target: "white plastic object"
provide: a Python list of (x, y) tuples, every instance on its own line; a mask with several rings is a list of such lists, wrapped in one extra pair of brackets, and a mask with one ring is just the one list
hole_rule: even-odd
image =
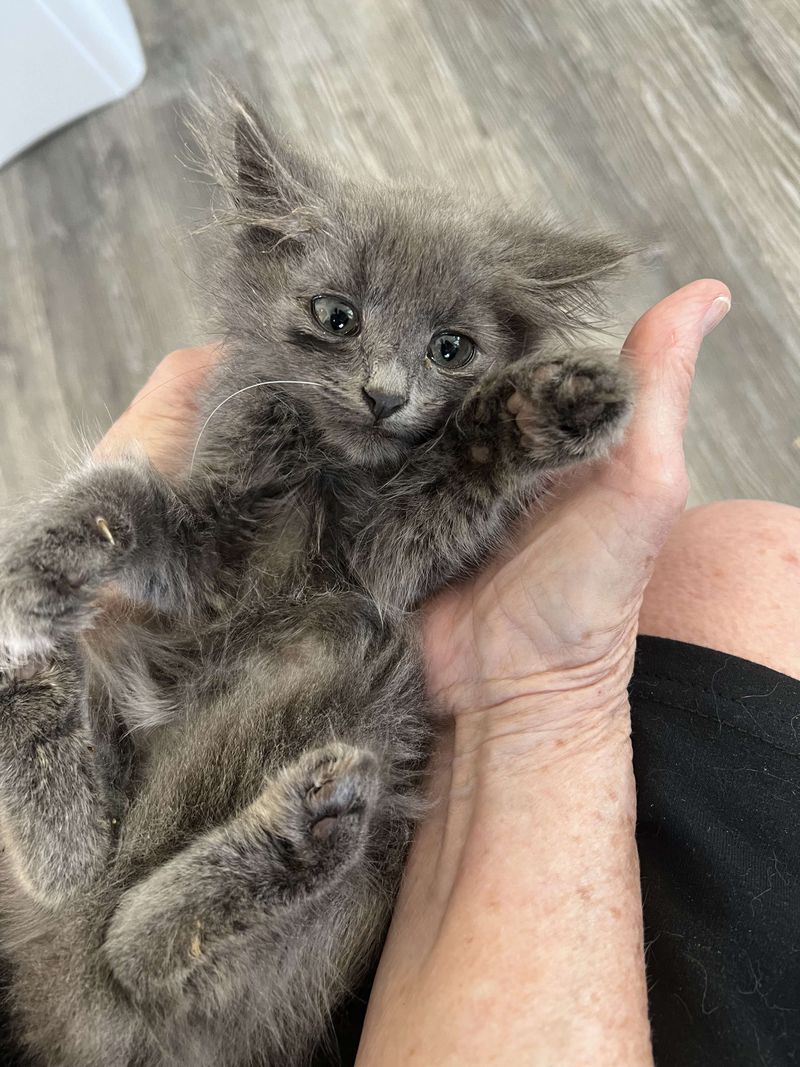
[(0, 0), (0, 166), (53, 130), (97, 108), (123, 97), (140, 83), (146, 71), (144, 55), (126, 0)]

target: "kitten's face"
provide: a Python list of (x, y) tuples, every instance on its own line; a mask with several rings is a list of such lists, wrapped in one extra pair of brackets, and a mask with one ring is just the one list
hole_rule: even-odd
[(272, 355), (269, 366), (282, 376), (320, 384), (289, 387), (315, 423), (325, 445), (355, 465), (388, 466), (402, 460), (414, 446), (437, 435), (472, 385), (495, 365), (519, 353), (521, 339), (514, 334), (512, 320), (503, 311), (486, 262), (486, 251), (453, 219), (446, 220), (425, 208), (418, 195), (412, 209), (373, 203), (352, 205), (335, 233), (308, 237), (295, 253), (284, 250), (279, 272), (274, 261), (260, 269), (257, 260), (250, 264)]
[[(353, 184), (293, 153), (249, 120), (237, 126), (238, 201), (245, 224), (241, 231), (227, 316), (231, 334), (243, 339), (246, 366), (231, 366), (232, 384), (243, 387), (247, 378), (299, 383), (280, 386), (294, 397), (334, 460), (368, 468), (398, 466), (414, 448), (435, 439), (471, 387), (492, 369), (518, 357), (537, 342), (549, 325), (567, 326), (556, 296), (562, 274), (584, 273), (586, 263), (599, 268), (620, 257), (619, 249), (598, 240), (579, 242), (543, 231), (524, 232), (529, 223), (422, 190)], [(532, 267), (540, 278), (531, 282)]]

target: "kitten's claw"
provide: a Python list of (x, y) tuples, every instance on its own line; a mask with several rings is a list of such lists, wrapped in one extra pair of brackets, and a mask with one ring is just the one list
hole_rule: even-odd
[(107, 521), (103, 516), (99, 515), (95, 519), (96, 525), (107, 542), (112, 546), (117, 545), (108, 525)]
[(95, 598), (104, 580), (126, 561), (130, 545), (113, 533), (108, 519), (102, 514), (66, 514), (59, 520), (43, 512), (26, 519), (0, 548), (0, 670), (16, 671), (30, 662), (50, 654), (64, 636), (88, 627), (96, 613)]

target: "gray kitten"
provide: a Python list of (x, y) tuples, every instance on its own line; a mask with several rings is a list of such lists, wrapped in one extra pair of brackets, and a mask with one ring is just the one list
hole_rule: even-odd
[(3, 947), (13, 966), (13, 1007), (26, 1046), (48, 1067), (287, 1067), (304, 1062), (325, 1033), (331, 1011), (367, 967), (384, 933), (416, 814), (430, 728), (414, 610), (427, 596), (480, 567), (555, 469), (600, 455), (618, 438), (630, 406), (629, 380), (620, 368), (566, 342), (593, 306), (595, 279), (618, 263), (626, 250), (609, 240), (570, 236), (517, 214), (421, 188), (355, 182), (289, 149), (238, 103), (231, 159), (216, 155), (220, 178), (231, 187), (234, 219), (220, 287), (226, 351), (203, 403), (199, 445), (187, 476), (168, 481), (141, 457), (88, 463), (45, 499), (27, 506), (0, 539), (0, 815), (5, 848)]

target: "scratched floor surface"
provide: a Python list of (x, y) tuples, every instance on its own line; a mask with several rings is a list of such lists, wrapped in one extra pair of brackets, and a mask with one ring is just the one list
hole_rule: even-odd
[(628, 320), (660, 294), (699, 275), (719, 275), (734, 291), (734, 311), (705, 348), (689, 427), (688, 452), (695, 501), (741, 496), (770, 497), (800, 505), (800, 191), (800, 9), (794, 0), (378, 0), (132, 0), (148, 59), (149, 75), (134, 95), (55, 134), (0, 171), (0, 501), (53, 474), (82, 435), (93, 437), (124, 405), (161, 353), (206, 337), (199, 273), (202, 244), (186, 236), (203, 218), (210, 192), (181, 162), (186, 134), (179, 115), (191, 89), (204, 90), (209, 69), (230, 77), (264, 105), (280, 127), (377, 173), (415, 167), (494, 191), (517, 191), (575, 223), (611, 228), (654, 242), (661, 253), (626, 282), (620, 314)]

